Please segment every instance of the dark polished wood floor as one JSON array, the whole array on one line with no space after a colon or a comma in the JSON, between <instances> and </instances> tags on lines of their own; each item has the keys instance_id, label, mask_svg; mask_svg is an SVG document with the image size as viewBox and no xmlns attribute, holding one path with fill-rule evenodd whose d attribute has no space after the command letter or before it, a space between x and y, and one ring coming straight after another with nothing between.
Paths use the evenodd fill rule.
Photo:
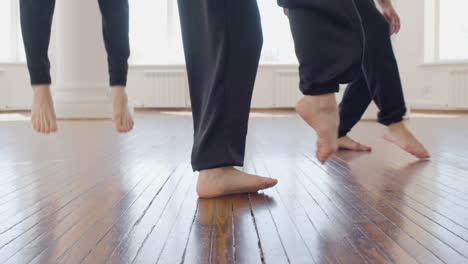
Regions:
<instances>
[{"instance_id":1,"label":"dark polished wood floor","mask_svg":"<svg viewBox=\"0 0 468 264\"><path fill-rule=\"evenodd\" d=\"M280 178L278 187L258 194L240 195L210 200L198 200L194 190L197 179L189 164L191 137L191 116L183 112L138 112L136 131L125 135L116 134L109 121L61 121L58 135L43 136L33 133L27 120L18 113L0 114L0 263L281 263L451 263L468 263L468 116L454 113L440 114L417 114L408 124L427 146L435 157L429 162L420 162L381 139L381 127L373 122L363 122L351 133L354 137L375 147L372 153L341 152L325 165L320 165L314 157L314 133L292 113L255 113L251 120L245 171Z\"/></svg>"}]
</instances>

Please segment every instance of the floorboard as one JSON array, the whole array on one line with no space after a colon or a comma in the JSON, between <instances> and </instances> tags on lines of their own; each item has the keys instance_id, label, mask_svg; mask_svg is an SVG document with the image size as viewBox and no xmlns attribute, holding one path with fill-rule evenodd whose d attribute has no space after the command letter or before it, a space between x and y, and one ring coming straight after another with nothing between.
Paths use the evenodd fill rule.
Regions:
<instances>
[{"instance_id":1,"label":"floorboard","mask_svg":"<svg viewBox=\"0 0 468 264\"><path fill-rule=\"evenodd\" d=\"M288 111L254 112L250 122L244 171L279 179L279 184L274 188L254 194L244 194L212 199L198 199L196 193L196 175L189 166L192 134L191 114L181 111L137 111L135 131L127 134L115 133L111 122L94 120L59 121L60 131L55 135L42 136L33 132L26 117L13 120L22 113L0 113L0 156L0 263L119 263L187 263L191 264L222 263L270 264L299 263L400 263L404 264L429 263L468 264L468 113L416 112L407 123L434 155L430 161L419 161L382 139L382 127L373 121L363 121L352 131L351 136L373 147L372 153L338 152L323 166L314 158L316 134L293 113Z\"/></svg>"}]
</instances>

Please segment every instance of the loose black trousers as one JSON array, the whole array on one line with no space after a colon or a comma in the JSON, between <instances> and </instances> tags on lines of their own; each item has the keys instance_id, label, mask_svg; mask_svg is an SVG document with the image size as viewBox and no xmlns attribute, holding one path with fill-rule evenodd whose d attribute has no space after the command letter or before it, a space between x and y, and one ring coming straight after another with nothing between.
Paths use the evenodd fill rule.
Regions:
<instances>
[{"instance_id":1,"label":"loose black trousers","mask_svg":"<svg viewBox=\"0 0 468 264\"><path fill-rule=\"evenodd\" d=\"M300 63L301 91L306 95L316 95L337 92L341 83L349 83L340 106L340 120L339 137L345 136L361 118L371 101L374 100L380 111L378 115L380 123L387 125L401 121L405 113L406 109L400 77L390 38L389 24L376 7L373 0L280 0L279 5L290 8L289 17L296 48L296 53Z\"/></svg>"},{"instance_id":2,"label":"loose black trousers","mask_svg":"<svg viewBox=\"0 0 468 264\"><path fill-rule=\"evenodd\" d=\"M197 171L207 169L230 166L243 166L251 99L263 41L260 17L256 0L178 0L190 90L194 127L194 143L192 153L192 168Z\"/></svg>"},{"instance_id":3,"label":"loose black trousers","mask_svg":"<svg viewBox=\"0 0 468 264\"><path fill-rule=\"evenodd\" d=\"M22 31L28 67L32 85L51 84L50 67L50 62L48 56L48 50L50 39L52 23L55 5L55 0L20 0L20 10ZM103 32L106 50L108 54L108 60L110 83L111 86L126 85L128 69L128 59L130 54L129 41L129 9L128 0L98 0L99 5L102 17Z\"/></svg>"}]
</instances>

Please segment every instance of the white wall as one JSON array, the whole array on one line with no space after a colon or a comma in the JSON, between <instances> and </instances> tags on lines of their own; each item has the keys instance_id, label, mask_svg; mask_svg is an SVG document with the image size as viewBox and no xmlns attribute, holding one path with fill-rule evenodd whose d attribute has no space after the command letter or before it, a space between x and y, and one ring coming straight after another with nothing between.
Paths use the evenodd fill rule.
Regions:
<instances>
[{"instance_id":1,"label":"white wall","mask_svg":"<svg viewBox=\"0 0 468 264\"><path fill-rule=\"evenodd\" d=\"M402 31L394 38L395 52L398 59L408 105L414 109L448 109L449 68L458 67L468 67L468 65L430 64L424 64L424 0L415 1L399 1L395 4L401 16L402 22ZM29 79L25 65L11 64L0 64L0 109L29 109L31 98L31 92L28 86ZM278 71L296 71L298 67L293 65L279 66L265 66L260 67L253 99L253 107L260 108L266 108L278 106L285 106L284 103L277 103L281 95L274 91L276 83L273 74ZM157 107L156 102L151 103L151 84L147 77L148 74L156 70L160 71L166 69L173 70L174 67L154 66L134 66L130 68L129 81L129 88L131 97L136 106L151 107ZM298 95L297 90L290 83L281 88L294 90L286 101L293 107L292 99ZM176 66L175 70L184 70L181 66ZM183 103L188 100L178 100ZM52 61L53 66L56 64Z\"/></svg>"},{"instance_id":2,"label":"white wall","mask_svg":"<svg viewBox=\"0 0 468 264\"><path fill-rule=\"evenodd\" d=\"M31 88L29 85L29 79L28 75L27 68L24 64L0 64L0 110L30 109L29 108L32 101L32 93Z\"/></svg>"},{"instance_id":3,"label":"white wall","mask_svg":"<svg viewBox=\"0 0 468 264\"><path fill-rule=\"evenodd\" d=\"M449 73L450 69L458 67L468 67L468 65L458 64L459 65L428 63L424 63L424 41L425 37L424 32L425 5L428 1L422 0L409 1L405 0L399 0L395 5L401 17L402 23L402 28L400 33L394 38L395 51L399 64L402 79L408 104L414 109L448 109L448 95L450 82Z\"/></svg>"}]
</instances>

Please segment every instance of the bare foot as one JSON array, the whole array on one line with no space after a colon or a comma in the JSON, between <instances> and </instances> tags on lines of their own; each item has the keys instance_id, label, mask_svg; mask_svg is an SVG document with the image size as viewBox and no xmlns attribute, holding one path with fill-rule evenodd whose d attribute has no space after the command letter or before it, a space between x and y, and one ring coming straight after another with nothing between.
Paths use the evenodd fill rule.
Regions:
<instances>
[{"instance_id":1,"label":"bare foot","mask_svg":"<svg viewBox=\"0 0 468 264\"><path fill-rule=\"evenodd\" d=\"M200 198L213 198L231 194L252 193L275 186L279 182L275 179L262 177L245 173L232 167L227 167L225 168L219 168L200 171L197 187L197 192Z\"/></svg>"},{"instance_id":2,"label":"bare foot","mask_svg":"<svg viewBox=\"0 0 468 264\"><path fill-rule=\"evenodd\" d=\"M50 85L33 85L34 99L32 107L31 121L34 129L38 132L46 134L52 133L57 131L57 124L55 111L50 89Z\"/></svg>"},{"instance_id":3,"label":"bare foot","mask_svg":"<svg viewBox=\"0 0 468 264\"><path fill-rule=\"evenodd\" d=\"M338 150L338 143L337 143L339 120L338 110L334 94L325 94L327 95L313 96L306 96L298 102L296 109L298 114L303 118L305 122L315 130L318 136L317 147L317 151L316 155L318 160L323 163L335 152Z\"/></svg>"},{"instance_id":4,"label":"bare foot","mask_svg":"<svg viewBox=\"0 0 468 264\"><path fill-rule=\"evenodd\" d=\"M402 122L392 124L387 127L384 132L384 139L396 145L404 150L409 153L421 159L426 159L430 158L430 154L428 152L425 148L406 127Z\"/></svg>"},{"instance_id":5,"label":"bare foot","mask_svg":"<svg viewBox=\"0 0 468 264\"><path fill-rule=\"evenodd\" d=\"M361 151L366 151L368 152L372 150L370 146L367 146L355 141L349 137L347 136L345 136L338 139L338 144L339 148L344 150Z\"/></svg>"},{"instance_id":6,"label":"bare foot","mask_svg":"<svg viewBox=\"0 0 468 264\"><path fill-rule=\"evenodd\" d=\"M113 104L114 113L113 114L113 119L116 128L118 132L128 132L133 129L134 123L128 104L128 97L126 93L125 87L121 86L115 86L111 88Z\"/></svg>"}]
</instances>

